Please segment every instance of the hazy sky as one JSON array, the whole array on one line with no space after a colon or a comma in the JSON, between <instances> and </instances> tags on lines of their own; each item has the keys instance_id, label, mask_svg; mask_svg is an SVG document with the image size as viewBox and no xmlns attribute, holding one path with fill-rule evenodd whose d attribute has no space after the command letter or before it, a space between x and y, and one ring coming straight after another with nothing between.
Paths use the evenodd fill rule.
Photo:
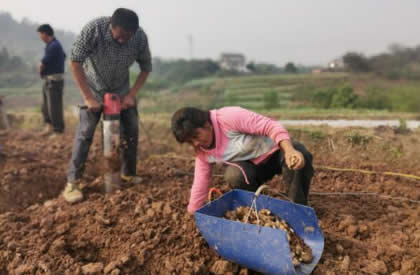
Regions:
<instances>
[{"instance_id":1,"label":"hazy sky","mask_svg":"<svg viewBox=\"0 0 420 275\"><path fill-rule=\"evenodd\" d=\"M287 0L211 0L206 1L198 0L72 0L67 1L57 0L0 0L0 10L10 12L15 19L20 20L25 17L35 22L52 24L56 28L60 28L78 33L84 24L91 19L99 16L110 15L117 7L126 7L134 10L139 14L141 26L145 29L149 37L151 49L154 56L188 58L190 54L188 36L193 35L193 56L197 58L217 58L221 52L236 52L245 54L248 61L270 62L281 65L289 61L308 65L323 64L351 50L369 55L385 51L391 43L399 43L410 47L420 45L420 37L418 29L420 25L420 0L405 0L401 1L391 0Z\"/></svg>"}]
</instances>

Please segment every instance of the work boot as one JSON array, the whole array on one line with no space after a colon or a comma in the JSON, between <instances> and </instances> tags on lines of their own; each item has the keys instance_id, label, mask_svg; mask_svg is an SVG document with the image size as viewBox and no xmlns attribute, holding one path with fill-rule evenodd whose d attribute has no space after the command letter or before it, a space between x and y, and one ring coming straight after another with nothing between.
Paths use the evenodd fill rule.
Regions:
<instances>
[{"instance_id":1,"label":"work boot","mask_svg":"<svg viewBox=\"0 0 420 275\"><path fill-rule=\"evenodd\" d=\"M43 136L47 136L51 134L53 132L53 128L52 125L51 125L47 123L43 130L41 131L41 135Z\"/></svg>"},{"instance_id":2,"label":"work boot","mask_svg":"<svg viewBox=\"0 0 420 275\"><path fill-rule=\"evenodd\" d=\"M53 140L58 138L62 138L63 134L59 132L52 131L50 135L49 134L48 139Z\"/></svg>"},{"instance_id":3,"label":"work boot","mask_svg":"<svg viewBox=\"0 0 420 275\"><path fill-rule=\"evenodd\" d=\"M0 143L0 161L1 161L5 160L6 156L7 156L4 151L3 148L3 147Z\"/></svg>"},{"instance_id":4,"label":"work boot","mask_svg":"<svg viewBox=\"0 0 420 275\"><path fill-rule=\"evenodd\" d=\"M121 180L124 182L134 184L138 184L142 183L143 179L141 177L137 176L130 176L121 174Z\"/></svg>"},{"instance_id":5,"label":"work boot","mask_svg":"<svg viewBox=\"0 0 420 275\"><path fill-rule=\"evenodd\" d=\"M65 200L70 203L75 203L80 201L83 199L83 195L80 189L76 183L67 183L62 195Z\"/></svg>"}]
</instances>

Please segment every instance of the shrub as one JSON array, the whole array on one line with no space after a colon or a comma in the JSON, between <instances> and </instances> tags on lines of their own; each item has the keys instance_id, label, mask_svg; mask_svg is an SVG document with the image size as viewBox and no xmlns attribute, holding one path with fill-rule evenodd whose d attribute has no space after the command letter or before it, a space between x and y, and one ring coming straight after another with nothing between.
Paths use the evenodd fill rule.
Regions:
<instances>
[{"instance_id":1,"label":"shrub","mask_svg":"<svg viewBox=\"0 0 420 275\"><path fill-rule=\"evenodd\" d=\"M360 133L356 132L355 132L351 134L346 136L348 143L349 143L353 146L354 145L365 145L371 142L372 138L373 137L361 135Z\"/></svg>"},{"instance_id":2,"label":"shrub","mask_svg":"<svg viewBox=\"0 0 420 275\"><path fill-rule=\"evenodd\" d=\"M316 106L323 108L330 108L333 95L336 91L336 88L330 88L328 89L318 90L314 93L313 100Z\"/></svg>"},{"instance_id":3,"label":"shrub","mask_svg":"<svg viewBox=\"0 0 420 275\"><path fill-rule=\"evenodd\" d=\"M347 86L337 90L337 92L333 94L331 101L331 108L353 108L357 99L357 95L354 93L352 88Z\"/></svg>"},{"instance_id":4,"label":"shrub","mask_svg":"<svg viewBox=\"0 0 420 275\"><path fill-rule=\"evenodd\" d=\"M319 90L314 93L313 100L315 104L322 108L351 108L355 107L358 96L354 93L352 88L348 86L345 86L341 88L330 88L322 90Z\"/></svg>"},{"instance_id":5,"label":"shrub","mask_svg":"<svg viewBox=\"0 0 420 275\"><path fill-rule=\"evenodd\" d=\"M376 109L381 110L386 109L390 110L391 108L391 104L387 95L385 91L378 89L367 89L365 95L360 97L359 97L356 103L357 107L359 107L369 109Z\"/></svg>"},{"instance_id":6,"label":"shrub","mask_svg":"<svg viewBox=\"0 0 420 275\"><path fill-rule=\"evenodd\" d=\"M411 132L407 125L407 121L404 119L400 119L399 122L399 126L394 128L394 132L397 134L407 134Z\"/></svg>"},{"instance_id":7,"label":"shrub","mask_svg":"<svg viewBox=\"0 0 420 275\"><path fill-rule=\"evenodd\" d=\"M279 101L277 92L276 92L272 90L272 91L265 92L264 95L263 99L264 103L264 108L269 109L277 108L279 105Z\"/></svg>"}]
</instances>

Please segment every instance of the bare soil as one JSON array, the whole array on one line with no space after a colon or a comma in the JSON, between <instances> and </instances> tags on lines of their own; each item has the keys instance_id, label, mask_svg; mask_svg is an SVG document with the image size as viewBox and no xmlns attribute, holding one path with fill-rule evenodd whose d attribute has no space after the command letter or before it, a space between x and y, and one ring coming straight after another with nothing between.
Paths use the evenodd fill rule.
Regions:
<instances>
[{"instance_id":1,"label":"bare soil","mask_svg":"<svg viewBox=\"0 0 420 275\"><path fill-rule=\"evenodd\" d=\"M188 148L175 145L168 130L163 130L153 124L146 124L154 140L147 142L142 135L137 172L145 180L140 185L126 185L112 194L105 194L100 172L102 160L98 135L92 147L86 167L83 191L86 197L81 203L70 205L63 201L60 194L66 182L65 178L73 141L72 126L65 135L53 137L42 136L34 130L14 130L0 135L0 143L5 147L0 159L0 274L253 274L250 270L224 260L208 247L195 225L193 217L185 213L195 165ZM385 128L376 132L359 132L371 139L367 142L349 138L348 132L330 132L327 128L325 137L299 129L291 132L299 140L303 141L313 153L317 167L311 190L309 203L315 210L325 237L325 250L314 274L420 274L420 203L420 181L389 175L325 170L319 166L365 169L382 172L391 171L420 176L420 162L418 155L420 136L418 132L400 136ZM228 190L221 177L224 168L217 167L213 179L214 185L224 192ZM283 190L280 176L272 179L270 194L275 196ZM324 194L328 192L369 192L378 194L354 195Z\"/></svg>"}]
</instances>

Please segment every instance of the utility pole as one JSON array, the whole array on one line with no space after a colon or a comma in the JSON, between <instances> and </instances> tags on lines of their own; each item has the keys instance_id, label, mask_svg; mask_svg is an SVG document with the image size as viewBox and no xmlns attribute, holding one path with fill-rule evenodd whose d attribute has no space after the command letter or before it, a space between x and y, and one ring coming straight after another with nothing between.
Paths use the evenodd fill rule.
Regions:
<instances>
[{"instance_id":1,"label":"utility pole","mask_svg":"<svg viewBox=\"0 0 420 275\"><path fill-rule=\"evenodd\" d=\"M188 38L189 50L189 57L191 61L193 58L193 37L191 33L189 36L188 34L187 40Z\"/></svg>"}]
</instances>

